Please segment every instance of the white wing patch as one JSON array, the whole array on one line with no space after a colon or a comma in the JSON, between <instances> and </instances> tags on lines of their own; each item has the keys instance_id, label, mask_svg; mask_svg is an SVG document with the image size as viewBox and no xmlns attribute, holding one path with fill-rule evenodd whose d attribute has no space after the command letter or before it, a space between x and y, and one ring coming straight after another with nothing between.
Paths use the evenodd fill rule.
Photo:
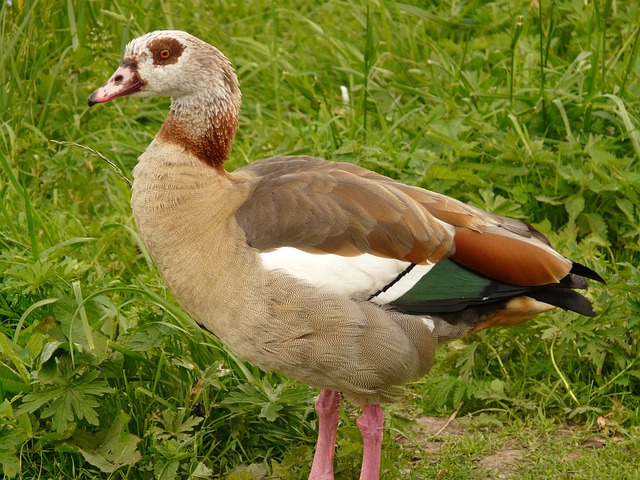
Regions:
<instances>
[{"instance_id":1,"label":"white wing patch","mask_svg":"<svg viewBox=\"0 0 640 480\"><path fill-rule=\"evenodd\" d=\"M435 323L432 317L428 316L421 316L420 318L430 331L433 332L435 328Z\"/></svg>"},{"instance_id":2,"label":"white wing patch","mask_svg":"<svg viewBox=\"0 0 640 480\"><path fill-rule=\"evenodd\" d=\"M375 294L371 299L372 302L380 304L387 304L392 302L408 292L422 277L428 273L435 264L431 263L426 264L414 265L412 268L407 267L401 276L396 277L395 281L389 284L381 291Z\"/></svg>"},{"instance_id":3,"label":"white wing patch","mask_svg":"<svg viewBox=\"0 0 640 480\"><path fill-rule=\"evenodd\" d=\"M265 270L280 270L299 279L307 282L328 293L334 293L360 300L370 299L375 303L384 304L394 300L410 289L433 265L416 265L411 269L411 263L369 254L348 257L332 254L313 254L291 247L284 247L260 254Z\"/></svg>"}]
</instances>

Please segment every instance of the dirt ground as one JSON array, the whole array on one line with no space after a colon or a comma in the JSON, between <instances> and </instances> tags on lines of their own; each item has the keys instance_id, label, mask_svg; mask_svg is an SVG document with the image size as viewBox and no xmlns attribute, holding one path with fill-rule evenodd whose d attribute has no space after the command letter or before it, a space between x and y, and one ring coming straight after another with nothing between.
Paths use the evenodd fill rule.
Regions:
<instances>
[{"instance_id":1,"label":"dirt ground","mask_svg":"<svg viewBox=\"0 0 640 480\"><path fill-rule=\"evenodd\" d=\"M414 441L418 443L427 455L437 456L440 449L447 444L447 438L471 434L463 424L456 419L450 419L424 416L416 418L415 435ZM516 440L506 440L498 451L485 456L479 460L478 466L488 472L484 478L485 480L510 479L516 476L518 466L527 462L527 458L530 453L526 447ZM567 457L573 456L577 457L582 449L596 449L605 446L608 441L605 437L589 436ZM556 433L560 436L573 437L576 433L572 428L568 427Z\"/></svg>"}]
</instances>

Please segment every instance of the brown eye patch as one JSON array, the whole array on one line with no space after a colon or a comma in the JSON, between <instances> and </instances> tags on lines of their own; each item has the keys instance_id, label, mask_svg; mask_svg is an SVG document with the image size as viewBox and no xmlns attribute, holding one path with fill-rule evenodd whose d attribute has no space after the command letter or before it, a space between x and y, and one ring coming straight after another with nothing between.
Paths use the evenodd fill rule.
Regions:
<instances>
[{"instance_id":1,"label":"brown eye patch","mask_svg":"<svg viewBox=\"0 0 640 480\"><path fill-rule=\"evenodd\" d=\"M179 59L185 47L181 42L174 38L157 38L148 43L148 47L152 54L154 65L167 65L176 63Z\"/></svg>"}]
</instances>

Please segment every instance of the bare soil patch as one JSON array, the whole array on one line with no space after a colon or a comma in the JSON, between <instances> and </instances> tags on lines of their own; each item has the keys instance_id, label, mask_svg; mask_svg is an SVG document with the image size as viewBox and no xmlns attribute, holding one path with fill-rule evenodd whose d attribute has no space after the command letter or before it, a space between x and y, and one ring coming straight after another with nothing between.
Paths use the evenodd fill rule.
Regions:
<instances>
[{"instance_id":1,"label":"bare soil patch","mask_svg":"<svg viewBox=\"0 0 640 480\"><path fill-rule=\"evenodd\" d=\"M502 442L498 443L493 451L483 455L479 452L473 457L477 462L479 478L487 480L518 478L522 471L526 467L532 453L526 441L511 438L504 438ZM458 421L455 417L445 418L423 416L415 418L414 435L410 444L419 446L419 450L432 458L437 458L440 453L440 449L445 446L456 437L467 435L472 435L472 431L465 427L464 421ZM597 435L589 435L578 427L563 425L552 435L557 441L569 447L569 452L564 455L565 461L572 461L578 458L585 451L602 448L615 439L610 439L605 436ZM500 437L501 426L491 426L491 432ZM415 461L418 462L421 455L417 454ZM403 442L401 438L397 440Z\"/></svg>"},{"instance_id":2,"label":"bare soil patch","mask_svg":"<svg viewBox=\"0 0 640 480\"><path fill-rule=\"evenodd\" d=\"M420 444L425 452L432 453L437 453L440 448L446 444L446 437L450 435L463 435L468 432L460 423L453 419L423 416L415 419L417 424L415 428L416 432L415 440Z\"/></svg>"},{"instance_id":3,"label":"bare soil patch","mask_svg":"<svg viewBox=\"0 0 640 480\"><path fill-rule=\"evenodd\" d=\"M504 449L496 452L483 458L479 463L482 468L488 470L489 472L487 479L508 479L512 477L518 464L522 461L527 454L527 451L523 449Z\"/></svg>"}]
</instances>

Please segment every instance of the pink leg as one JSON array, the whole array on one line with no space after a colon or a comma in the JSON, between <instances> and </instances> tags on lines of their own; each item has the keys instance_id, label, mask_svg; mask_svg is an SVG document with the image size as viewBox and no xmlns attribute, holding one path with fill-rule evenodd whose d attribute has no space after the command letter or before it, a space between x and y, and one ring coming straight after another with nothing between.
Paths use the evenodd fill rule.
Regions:
<instances>
[{"instance_id":1,"label":"pink leg","mask_svg":"<svg viewBox=\"0 0 640 480\"><path fill-rule=\"evenodd\" d=\"M335 451L336 436L337 432L339 417L341 396L339 392L326 389L322 389L315 405L319 420L319 434L310 475L309 480L334 480L333 466Z\"/></svg>"},{"instance_id":2,"label":"pink leg","mask_svg":"<svg viewBox=\"0 0 640 480\"><path fill-rule=\"evenodd\" d=\"M365 405L363 408L363 413L357 420L357 424L363 436L363 459L360 480L378 480L380 472L380 462L383 432L384 415L381 407L378 403L374 405Z\"/></svg>"}]
</instances>

